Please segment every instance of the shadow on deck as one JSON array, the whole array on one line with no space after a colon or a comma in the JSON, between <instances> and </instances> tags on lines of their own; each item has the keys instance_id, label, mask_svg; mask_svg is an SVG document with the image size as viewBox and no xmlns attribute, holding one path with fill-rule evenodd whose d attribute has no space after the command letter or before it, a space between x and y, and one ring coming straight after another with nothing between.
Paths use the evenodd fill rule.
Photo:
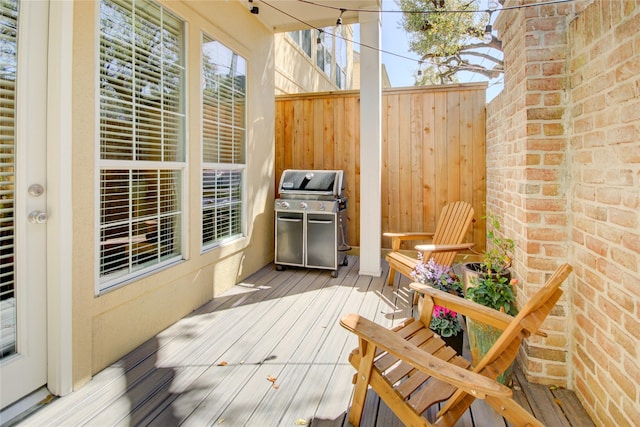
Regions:
<instances>
[{"instance_id":1,"label":"shadow on deck","mask_svg":"<svg viewBox=\"0 0 640 427\"><path fill-rule=\"evenodd\" d=\"M151 425L289 426L294 425L330 426L348 426L346 416L350 403L354 370L348 362L348 354L357 344L357 338L339 326L338 319L347 313L358 313L386 326L392 326L413 315L407 279L403 279L397 287L386 286L387 264L381 277L359 276L359 257L349 256L349 265L341 268L337 278L331 278L329 271L293 269L278 272L272 265L268 265L238 285L174 324L95 376L86 386L65 397L54 399L14 425L45 426L108 425L112 426ZM516 369L514 392L515 398L547 426L586 426L593 425L572 392L527 383L523 375ZM402 425L375 393L369 392L362 425L386 427ZM506 426L505 421L481 401L476 401L457 426Z\"/></svg>"}]
</instances>

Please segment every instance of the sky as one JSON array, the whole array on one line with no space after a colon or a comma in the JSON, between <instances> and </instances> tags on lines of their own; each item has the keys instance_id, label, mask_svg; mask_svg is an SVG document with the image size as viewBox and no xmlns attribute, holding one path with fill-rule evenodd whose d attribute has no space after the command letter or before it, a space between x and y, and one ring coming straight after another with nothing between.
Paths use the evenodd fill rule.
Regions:
<instances>
[{"instance_id":1,"label":"sky","mask_svg":"<svg viewBox=\"0 0 640 427\"><path fill-rule=\"evenodd\" d=\"M415 59L415 61L405 59L383 52L382 59L393 87L413 86L415 80L414 76L417 69L419 57L414 53L408 51L409 43L409 35L400 27L401 13L382 13L382 50ZM400 10L395 0L382 0L382 10Z\"/></svg>"}]
</instances>

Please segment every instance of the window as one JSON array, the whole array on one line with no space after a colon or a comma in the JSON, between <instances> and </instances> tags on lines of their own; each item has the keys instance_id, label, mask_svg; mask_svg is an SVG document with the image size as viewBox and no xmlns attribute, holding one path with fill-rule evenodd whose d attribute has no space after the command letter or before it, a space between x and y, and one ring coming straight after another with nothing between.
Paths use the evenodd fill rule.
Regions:
<instances>
[{"instance_id":1,"label":"window","mask_svg":"<svg viewBox=\"0 0 640 427\"><path fill-rule=\"evenodd\" d=\"M311 29L303 30L293 31L288 33L294 42L305 52L308 57L311 57L312 53L311 42Z\"/></svg>"},{"instance_id":2,"label":"window","mask_svg":"<svg viewBox=\"0 0 640 427\"><path fill-rule=\"evenodd\" d=\"M185 171L184 91L183 22L156 3L146 0L102 0L100 6L99 111L100 117L99 152L99 277L97 292L102 291L182 258L183 197L182 184Z\"/></svg>"},{"instance_id":3,"label":"window","mask_svg":"<svg viewBox=\"0 0 640 427\"><path fill-rule=\"evenodd\" d=\"M203 136L202 149L203 160L202 179L202 244L205 249L219 244L224 241L242 236L242 218L243 198L242 185L245 168L246 110L246 60L217 41L203 34L202 54L203 72L202 103L202 132Z\"/></svg>"},{"instance_id":4,"label":"window","mask_svg":"<svg viewBox=\"0 0 640 427\"><path fill-rule=\"evenodd\" d=\"M335 47L335 60L336 66L335 73L335 82L337 86L341 89L346 89L346 78L347 56L347 49L344 32L344 27L340 27L340 34L338 34L334 37Z\"/></svg>"},{"instance_id":5,"label":"window","mask_svg":"<svg viewBox=\"0 0 640 427\"><path fill-rule=\"evenodd\" d=\"M325 71L326 49L326 33L322 30L318 30L317 35L316 59L316 65L323 71Z\"/></svg>"}]
</instances>

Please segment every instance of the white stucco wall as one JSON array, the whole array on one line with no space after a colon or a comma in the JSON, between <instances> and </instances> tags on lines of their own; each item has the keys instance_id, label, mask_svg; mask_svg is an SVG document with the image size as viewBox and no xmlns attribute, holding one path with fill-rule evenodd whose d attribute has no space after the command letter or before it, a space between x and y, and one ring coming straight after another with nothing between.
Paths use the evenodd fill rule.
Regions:
<instances>
[{"instance_id":1,"label":"white stucco wall","mask_svg":"<svg viewBox=\"0 0 640 427\"><path fill-rule=\"evenodd\" d=\"M73 178L72 198L73 202L72 298L73 312L73 381L75 389L88 381L93 375L177 320L273 260L274 134L274 68L273 35L239 2L160 1L169 9L186 21L187 96L188 202L186 209L188 257L184 262L99 296L94 293L95 262L96 192L95 178L97 139L97 93L96 82L97 50L97 2L79 1L74 2L72 114L72 158L70 162ZM246 237L203 254L200 248L200 216L201 210L200 173L200 50L202 31L245 57L248 62L248 73Z\"/></svg>"}]
</instances>

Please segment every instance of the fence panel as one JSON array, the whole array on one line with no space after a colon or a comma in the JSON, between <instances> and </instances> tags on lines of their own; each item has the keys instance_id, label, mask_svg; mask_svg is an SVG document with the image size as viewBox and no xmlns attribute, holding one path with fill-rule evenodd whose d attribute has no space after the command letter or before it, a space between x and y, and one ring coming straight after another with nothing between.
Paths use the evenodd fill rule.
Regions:
<instances>
[{"instance_id":1,"label":"fence panel","mask_svg":"<svg viewBox=\"0 0 640 427\"><path fill-rule=\"evenodd\" d=\"M453 201L464 200L472 204L476 212L476 220L468 236L468 241L474 241L480 250L484 249L485 235L484 207L485 201L485 98L486 84L463 84L446 86L387 89L382 92L382 231L404 231L433 230L443 205ZM348 202L348 240L350 245L359 247L360 235L360 143L360 92L346 92L276 96L276 186L284 169L341 169L345 171ZM382 247L390 247L389 239L383 238Z\"/></svg>"}]
</instances>

